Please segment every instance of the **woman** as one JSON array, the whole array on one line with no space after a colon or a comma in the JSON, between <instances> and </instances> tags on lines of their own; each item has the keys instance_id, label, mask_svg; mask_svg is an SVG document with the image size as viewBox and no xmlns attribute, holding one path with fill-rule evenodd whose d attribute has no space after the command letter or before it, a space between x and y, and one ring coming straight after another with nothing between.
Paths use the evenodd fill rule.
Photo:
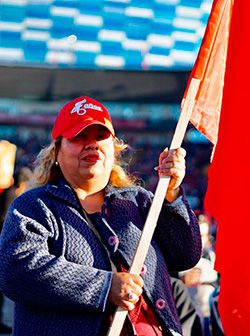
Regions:
<instances>
[{"instance_id":1,"label":"woman","mask_svg":"<svg viewBox=\"0 0 250 336\"><path fill-rule=\"evenodd\" d=\"M199 260L201 249L199 227L180 187L185 171L185 151L180 149L162 152L159 158L158 173L164 175L171 175L171 180L155 233L141 276L126 273L133 258L152 199L153 195L141 187L137 186L121 167L119 160L120 153L126 146L117 140L109 113L103 105L88 97L79 97L63 106L57 117L52 131L53 143L42 151L38 157L35 175L41 186L24 193L13 202L5 223L0 246L0 282L3 292L15 302L14 336L106 335L115 306L120 306L130 311L130 316L123 330L123 335L182 335L181 329L172 295L168 270L178 271L192 267Z\"/></svg>"}]
</instances>

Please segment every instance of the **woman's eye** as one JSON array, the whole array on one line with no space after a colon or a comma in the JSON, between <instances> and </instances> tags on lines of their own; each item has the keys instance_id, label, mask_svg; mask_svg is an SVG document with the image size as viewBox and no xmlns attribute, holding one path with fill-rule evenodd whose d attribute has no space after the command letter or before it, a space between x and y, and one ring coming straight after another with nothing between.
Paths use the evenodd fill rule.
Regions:
<instances>
[{"instance_id":1,"label":"woman's eye","mask_svg":"<svg viewBox=\"0 0 250 336\"><path fill-rule=\"evenodd\" d=\"M106 139L110 136L110 132L106 131L108 132L103 132L98 134L97 136L97 140L102 140Z\"/></svg>"},{"instance_id":2,"label":"woman's eye","mask_svg":"<svg viewBox=\"0 0 250 336\"><path fill-rule=\"evenodd\" d=\"M85 136L81 134L82 135L78 135L72 139L74 142L77 142L86 140L86 136Z\"/></svg>"}]
</instances>

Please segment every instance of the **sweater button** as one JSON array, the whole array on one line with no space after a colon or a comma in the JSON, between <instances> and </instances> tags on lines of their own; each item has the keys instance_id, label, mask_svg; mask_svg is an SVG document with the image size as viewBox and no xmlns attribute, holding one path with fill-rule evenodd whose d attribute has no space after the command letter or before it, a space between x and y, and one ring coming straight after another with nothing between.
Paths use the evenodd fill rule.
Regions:
<instances>
[{"instance_id":1,"label":"sweater button","mask_svg":"<svg viewBox=\"0 0 250 336\"><path fill-rule=\"evenodd\" d=\"M161 310L165 308L166 304L165 300L162 299L158 299L155 304L155 306L157 310Z\"/></svg>"},{"instance_id":2,"label":"sweater button","mask_svg":"<svg viewBox=\"0 0 250 336\"><path fill-rule=\"evenodd\" d=\"M147 271L147 266L144 264L141 270L141 271L140 275L144 275Z\"/></svg>"},{"instance_id":3,"label":"sweater button","mask_svg":"<svg viewBox=\"0 0 250 336\"><path fill-rule=\"evenodd\" d=\"M108 239L108 241L109 245L114 246L118 244L119 242L119 240L117 236L110 236Z\"/></svg>"}]
</instances>

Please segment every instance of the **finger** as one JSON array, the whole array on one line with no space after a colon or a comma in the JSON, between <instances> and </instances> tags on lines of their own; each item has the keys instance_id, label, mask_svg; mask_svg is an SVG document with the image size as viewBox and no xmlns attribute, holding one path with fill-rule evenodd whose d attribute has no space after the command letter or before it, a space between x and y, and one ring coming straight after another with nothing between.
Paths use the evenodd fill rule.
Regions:
<instances>
[{"instance_id":1,"label":"finger","mask_svg":"<svg viewBox=\"0 0 250 336\"><path fill-rule=\"evenodd\" d=\"M163 171L168 171L172 169L175 169L181 171L185 171L186 167L186 165L184 161L169 161L171 162L167 162L160 165L157 170L160 172Z\"/></svg>"},{"instance_id":2,"label":"finger","mask_svg":"<svg viewBox=\"0 0 250 336\"><path fill-rule=\"evenodd\" d=\"M161 152L159 156L159 163L165 158L169 155L169 149L167 148L165 148L164 151Z\"/></svg>"},{"instance_id":3,"label":"finger","mask_svg":"<svg viewBox=\"0 0 250 336\"><path fill-rule=\"evenodd\" d=\"M119 306L123 307L127 310L131 310L134 309L135 305L139 300L139 298L135 293L131 292L126 294L125 294L123 299L119 304Z\"/></svg>"},{"instance_id":4,"label":"finger","mask_svg":"<svg viewBox=\"0 0 250 336\"><path fill-rule=\"evenodd\" d=\"M186 156L186 150L183 148L181 147L175 150L175 152L176 154L182 156L184 159Z\"/></svg>"},{"instance_id":5,"label":"finger","mask_svg":"<svg viewBox=\"0 0 250 336\"><path fill-rule=\"evenodd\" d=\"M184 148L180 147L181 148L173 149L172 149L168 151L168 155L169 157L172 156L178 156L176 157L180 156L185 158L186 154L186 150Z\"/></svg>"},{"instance_id":6,"label":"finger","mask_svg":"<svg viewBox=\"0 0 250 336\"><path fill-rule=\"evenodd\" d=\"M144 284L143 278L139 275L131 274L132 279L135 284L142 288Z\"/></svg>"},{"instance_id":7,"label":"finger","mask_svg":"<svg viewBox=\"0 0 250 336\"><path fill-rule=\"evenodd\" d=\"M184 159L176 160L170 160L170 162L167 158L165 162L165 160L160 164L158 166L154 167L154 170L160 172L160 171L164 171L169 169L174 168L181 170L186 170L186 163Z\"/></svg>"},{"instance_id":8,"label":"finger","mask_svg":"<svg viewBox=\"0 0 250 336\"><path fill-rule=\"evenodd\" d=\"M135 308L135 304L134 304L130 302L128 302L128 310L131 311Z\"/></svg>"},{"instance_id":9,"label":"finger","mask_svg":"<svg viewBox=\"0 0 250 336\"><path fill-rule=\"evenodd\" d=\"M180 151L175 150L175 151L166 156L162 156L160 161L161 163L164 162L175 161L179 161L184 162L185 160L185 153L184 153Z\"/></svg>"},{"instance_id":10,"label":"finger","mask_svg":"<svg viewBox=\"0 0 250 336\"><path fill-rule=\"evenodd\" d=\"M163 159L167 157L169 158L174 157L180 157L185 158L186 154L186 150L185 149L180 147L180 148L170 150L166 151L163 151L160 156Z\"/></svg>"},{"instance_id":11,"label":"finger","mask_svg":"<svg viewBox=\"0 0 250 336\"><path fill-rule=\"evenodd\" d=\"M170 161L166 161L168 162L164 162L158 167L161 169L165 169L176 168L177 166L177 164L178 166L180 162Z\"/></svg>"},{"instance_id":12,"label":"finger","mask_svg":"<svg viewBox=\"0 0 250 336\"><path fill-rule=\"evenodd\" d=\"M186 166L186 162L184 157L180 155L179 156L175 155L171 155L164 158L159 161L159 166L157 167L160 167L164 165L169 164L168 168L169 167L173 167L179 165L183 166L184 167Z\"/></svg>"},{"instance_id":13,"label":"finger","mask_svg":"<svg viewBox=\"0 0 250 336\"><path fill-rule=\"evenodd\" d=\"M143 291L142 287L139 286L135 284L131 287L131 292L135 294L139 297L141 295Z\"/></svg>"},{"instance_id":14,"label":"finger","mask_svg":"<svg viewBox=\"0 0 250 336\"><path fill-rule=\"evenodd\" d=\"M129 301L122 301L120 305L118 305L125 309L129 311L133 310L135 308L135 304Z\"/></svg>"},{"instance_id":15,"label":"finger","mask_svg":"<svg viewBox=\"0 0 250 336\"><path fill-rule=\"evenodd\" d=\"M179 169L176 167L168 168L164 168L164 167L158 170L159 175L160 174L163 174L167 176L170 176L177 179L183 176L184 174L185 176L185 170L183 169Z\"/></svg>"}]
</instances>

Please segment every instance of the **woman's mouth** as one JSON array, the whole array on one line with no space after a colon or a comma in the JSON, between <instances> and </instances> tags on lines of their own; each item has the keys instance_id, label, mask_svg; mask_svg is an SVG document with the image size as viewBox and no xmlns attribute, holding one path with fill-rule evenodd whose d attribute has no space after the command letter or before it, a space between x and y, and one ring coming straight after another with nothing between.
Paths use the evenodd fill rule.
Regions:
<instances>
[{"instance_id":1,"label":"woman's mouth","mask_svg":"<svg viewBox=\"0 0 250 336\"><path fill-rule=\"evenodd\" d=\"M96 163L99 159L99 155L93 154L88 154L90 155L86 155L83 159L85 162L94 163Z\"/></svg>"}]
</instances>

